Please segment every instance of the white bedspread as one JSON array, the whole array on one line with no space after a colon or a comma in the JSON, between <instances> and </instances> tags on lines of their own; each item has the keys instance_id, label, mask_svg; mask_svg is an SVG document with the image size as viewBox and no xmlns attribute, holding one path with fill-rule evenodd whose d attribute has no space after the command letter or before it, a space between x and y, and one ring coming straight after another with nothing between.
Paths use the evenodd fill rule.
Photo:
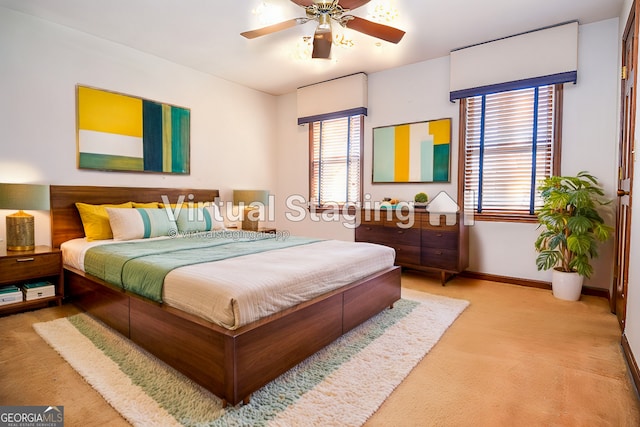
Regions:
<instances>
[{"instance_id":1,"label":"white bedspread","mask_svg":"<svg viewBox=\"0 0 640 427\"><path fill-rule=\"evenodd\" d=\"M394 263L395 253L393 249L385 246L361 242L348 242L333 240L327 240L314 243L177 268L166 275L163 291L163 300L166 304L198 316L229 329L234 329L290 307L389 267ZM112 241L98 241L88 242L84 239L74 239L61 245L64 264L84 271L84 255L89 248L100 244L121 243Z\"/></svg>"}]
</instances>

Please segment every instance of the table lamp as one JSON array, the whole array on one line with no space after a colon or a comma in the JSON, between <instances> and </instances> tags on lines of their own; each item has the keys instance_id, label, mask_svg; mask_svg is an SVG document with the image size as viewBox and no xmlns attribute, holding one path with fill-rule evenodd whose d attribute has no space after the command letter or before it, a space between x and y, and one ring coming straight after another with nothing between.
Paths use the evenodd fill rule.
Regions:
<instances>
[{"instance_id":1,"label":"table lamp","mask_svg":"<svg viewBox=\"0 0 640 427\"><path fill-rule=\"evenodd\" d=\"M19 209L16 213L6 216L6 248L10 251L21 251L32 250L35 248L34 237L34 216L24 212L24 210L48 210L50 205L49 202L49 185L21 184L16 184L0 183L0 209Z\"/></svg>"},{"instance_id":2,"label":"table lamp","mask_svg":"<svg viewBox=\"0 0 640 427\"><path fill-rule=\"evenodd\" d=\"M244 230L257 231L259 222L258 220L253 219L253 215L250 215L250 211L260 208L256 205L250 207L251 203L258 204L258 203L265 207L268 206L269 192L265 190L233 190L233 199L234 205L244 207L242 219L242 229Z\"/></svg>"}]
</instances>

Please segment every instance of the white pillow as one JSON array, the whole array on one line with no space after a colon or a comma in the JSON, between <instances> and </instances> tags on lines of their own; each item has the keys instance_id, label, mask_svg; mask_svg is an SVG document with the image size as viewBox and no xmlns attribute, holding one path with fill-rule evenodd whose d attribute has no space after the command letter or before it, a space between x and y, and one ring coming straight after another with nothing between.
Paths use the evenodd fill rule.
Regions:
<instances>
[{"instance_id":1,"label":"white pillow","mask_svg":"<svg viewBox=\"0 0 640 427\"><path fill-rule=\"evenodd\" d=\"M197 232L220 230L225 229L223 219L216 204L207 204L203 206L181 207L177 217L177 226L180 233Z\"/></svg>"},{"instance_id":2,"label":"white pillow","mask_svg":"<svg viewBox=\"0 0 640 427\"><path fill-rule=\"evenodd\" d=\"M113 232L114 240L127 240L156 237L161 236L175 236L178 230L175 221L170 220L165 209L144 208L122 209L106 208L109 218L110 225Z\"/></svg>"}]
</instances>

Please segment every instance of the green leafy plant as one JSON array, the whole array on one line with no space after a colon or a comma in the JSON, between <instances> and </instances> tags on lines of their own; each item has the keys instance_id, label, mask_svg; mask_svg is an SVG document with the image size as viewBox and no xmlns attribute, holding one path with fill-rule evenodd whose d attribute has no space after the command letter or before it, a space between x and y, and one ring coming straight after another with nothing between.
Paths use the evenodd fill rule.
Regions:
<instances>
[{"instance_id":1,"label":"green leafy plant","mask_svg":"<svg viewBox=\"0 0 640 427\"><path fill-rule=\"evenodd\" d=\"M422 192L418 193L417 193L414 198L414 201L420 203L424 203L428 202L428 197L426 193Z\"/></svg>"},{"instance_id":2,"label":"green leafy plant","mask_svg":"<svg viewBox=\"0 0 640 427\"><path fill-rule=\"evenodd\" d=\"M613 227L607 226L597 209L612 202L604 198L604 192L595 177L587 172L583 171L574 176L551 176L542 181L539 187L544 204L537 214L539 223L544 229L535 242L535 247L539 254L536 260L538 270L546 270L556 268L564 272L575 272L587 278L594 272L589 260L598 256L598 242L604 242L613 234Z\"/></svg>"}]
</instances>

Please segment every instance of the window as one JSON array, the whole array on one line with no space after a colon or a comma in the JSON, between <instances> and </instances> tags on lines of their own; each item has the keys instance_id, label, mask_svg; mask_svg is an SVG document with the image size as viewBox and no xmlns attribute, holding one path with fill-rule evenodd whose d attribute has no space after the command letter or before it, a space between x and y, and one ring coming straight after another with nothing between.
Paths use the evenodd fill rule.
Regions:
<instances>
[{"instance_id":1,"label":"window","mask_svg":"<svg viewBox=\"0 0 640 427\"><path fill-rule=\"evenodd\" d=\"M461 102L462 143L460 177L468 204L472 194L476 219L517 220L533 220L536 209L542 204L537 188L539 180L559 172L559 154L560 118L558 113L561 109L562 85L548 85L465 98Z\"/></svg>"},{"instance_id":2,"label":"window","mask_svg":"<svg viewBox=\"0 0 640 427\"><path fill-rule=\"evenodd\" d=\"M309 126L310 138L310 204L317 207L341 205L348 203L352 204L360 201L362 191L361 180L361 162L363 123L363 118L360 114L351 116L313 122Z\"/></svg>"}]
</instances>

